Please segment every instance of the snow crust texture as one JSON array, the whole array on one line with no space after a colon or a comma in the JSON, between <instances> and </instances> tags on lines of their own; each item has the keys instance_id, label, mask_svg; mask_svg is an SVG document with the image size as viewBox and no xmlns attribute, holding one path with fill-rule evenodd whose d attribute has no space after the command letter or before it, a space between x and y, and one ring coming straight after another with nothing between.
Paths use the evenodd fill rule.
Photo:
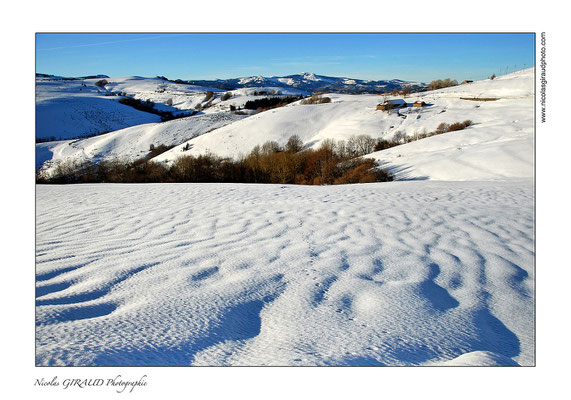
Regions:
<instances>
[{"instance_id":1,"label":"snow crust texture","mask_svg":"<svg viewBox=\"0 0 571 400\"><path fill-rule=\"evenodd\" d=\"M415 181L328 187L253 185L180 184L37 186L36 229L36 365L162 366L217 365L534 365L534 242L533 181L513 179L506 182L457 182Z\"/></svg>"}]
</instances>

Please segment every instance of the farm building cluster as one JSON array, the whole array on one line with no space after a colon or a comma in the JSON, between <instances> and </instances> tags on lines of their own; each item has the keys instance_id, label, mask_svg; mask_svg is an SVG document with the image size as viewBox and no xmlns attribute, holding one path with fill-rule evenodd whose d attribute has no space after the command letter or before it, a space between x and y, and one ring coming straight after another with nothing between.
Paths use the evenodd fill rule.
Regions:
<instances>
[{"instance_id":1,"label":"farm building cluster","mask_svg":"<svg viewBox=\"0 0 571 400\"><path fill-rule=\"evenodd\" d=\"M390 99L392 100L387 100L382 103L377 105L376 109L378 110L385 111L407 107L408 105L406 101L402 99ZM415 101L412 106L415 107L425 107L426 105L427 104L423 101Z\"/></svg>"}]
</instances>

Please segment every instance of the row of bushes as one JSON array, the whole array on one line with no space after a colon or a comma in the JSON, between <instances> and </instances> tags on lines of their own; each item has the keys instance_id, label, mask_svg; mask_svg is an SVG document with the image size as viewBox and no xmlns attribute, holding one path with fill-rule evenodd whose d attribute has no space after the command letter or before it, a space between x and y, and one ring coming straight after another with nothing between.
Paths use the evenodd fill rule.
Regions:
<instances>
[{"instance_id":1,"label":"row of bushes","mask_svg":"<svg viewBox=\"0 0 571 400\"><path fill-rule=\"evenodd\" d=\"M273 89L269 90L261 90L252 92L251 95L255 96L268 95L282 95L283 92L280 90L277 91Z\"/></svg>"},{"instance_id":2,"label":"row of bushes","mask_svg":"<svg viewBox=\"0 0 571 400\"><path fill-rule=\"evenodd\" d=\"M434 131L417 133L407 136L402 132L397 132L391 140L379 138L375 139L368 135L351 136L347 141L343 140L337 142L333 141L332 142L336 152L346 158L359 157L374 152L383 150L403 144L448 132L462 130L474 123L470 120L466 120L462 122L456 122L451 124L445 123L441 123Z\"/></svg>"},{"instance_id":3,"label":"row of bushes","mask_svg":"<svg viewBox=\"0 0 571 400\"><path fill-rule=\"evenodd\" d=\"M123 97L119 99L119 103L132 107L140 111L151 113L155 114L160 116L162 122L170 121L171 120L191 116L195 113L179 113L175 114L171 112L158 110L154 107L154 103L151 101L143 101L130 97ZM172 105L172 99L171 102Z\"/></svg>"},{"instance_id":4,"label":"row of bushes","mask_svg":"<svg viewBox=\"0 0 571 400\"><path fill-rule=\"evenodd\" d=\"M449 78L447 78L443 80L435 80L431 82L428 86L429 91L430 90L434 90L458 85L458 83L456 80L452 80Z\"/></svg>"},{"instance_id":5,"label":"row of bushes","mask_svg":"<svg viewBox=\"0 0 571 400\"><path fill-rule=\"evenodd\" d=\"M43 143L47 142L56 141L56 137L54 136L48 136L50 137L38 138L38 136L35 140L35 143Z\"/></svg>"},{"instance_id":6,"label":"row of bushes","mask_svg":"<svg viewBox=\"0 0 571 400\"><path fill-rule=\"evenodd\" d=\"M449 125L445 123L440 124L437 129L438 131L439 127L442 132L440 133L462 130L469 126L473 124L471 120L466 120L462 122L456 122Z\"/></svg>"},{"instance_id":7,"label":"row of bushes","mask_svg":"<svg viewBox=\"0 0 571 400\"><path fill-rule=\"evenodd\" d=\"M245 178L250 182L287 183L311 185L357 183L388 181L392 180L391 174L386 170L378 169L373 159L364 159L360 157L353 157L339 151L334 140L327 140L323 142L320 148L316 150L312 149L301 150L303 144L297 135L293 135L283 147L276 142L270 141L260 146L256 146L247 156L237 161L246 174Z\"/></svg>"},{"instance_id":8,"label":"row of bushes","mask_svg":"<svg viewBox=\"0 0 571 400\"><path fill-rule=\"evenodd\" d=\"M378 169L374 159L350 158L338 151L334 141L327 141L317 150L309 149L300 151L302 144L298 137L292 136L285 146L281 146L275 142L267 142L261 146L257 146L247 155L236 160L220 157L210 154L195 156L190 155L179 158L170 166L153 162L146 158L132 162L118 159L96 163L87 161L67 160L57 163L49 175L39 170L36 183L91 183L104 182L127 183L162 182L212 182L301 184L312 185L357 183L391 181L393 176L386 170Z\"/></svg>"},{"instance_id":9,"label":"row of bushes","mask_svg":"<svg viewBox=\"0 0 571 400\"><path fill-rule=\"evenodd\" d=\"M282 106L302 99L302 96L287 96L285 97L268 97L260 99L252 100L246 102L244 106L245 109L255 110L259 110L261 111Z\"/></svg>"},{"instance_id":10,"label":"row of bushes","mask_svg":"<svg viewBox=\"0 0 571 400\"><path fill-rule=\"evenodd\" d=\"M43 184L63 184L86 183L99 183L103 182L124 183L162 182L165 176L165 169L162 165L143 159L133 162L117 159L102 161L97 163L89 161L81 160L69 159L58 162L53 166L49 175L41 170L36 173L36 183Z\"/></svg>"},{"instance_id":11,"label":"row of bushes","mask_svg":"<svg viewBox=\"0 0 571 400\"><path fill-rule=\"evenodd\" d=\"M451 123L453 124L443 123L439 124L434 131L430 132L423 131L419 133L417 132L412 135L405 136L405 134L399 131L394 135L393 139L389 141L382 139L378 139L375 147L375 151L379 151L405 143L409 143L418 140L448 132L463 130L474 123L470 120L464 120L466 121Z\"/></svg>"}]
</instances>

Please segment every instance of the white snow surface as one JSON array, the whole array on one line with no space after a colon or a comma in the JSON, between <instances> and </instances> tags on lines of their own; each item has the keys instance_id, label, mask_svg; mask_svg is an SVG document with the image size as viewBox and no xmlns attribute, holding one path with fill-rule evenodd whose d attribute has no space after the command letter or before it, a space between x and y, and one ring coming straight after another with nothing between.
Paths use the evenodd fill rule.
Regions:
<instances>
[{"instance_id":1,"label":"white snow surface","mask_svg":"<svg viewBox=\"0 0 571 400\"><path fill-rule=\"evenodd\" d=\"M512 179L503 181L465 182L416 181L321 187L230 184L37 185L36 193L36 365L162 366L167 365L443 365L534 365L534 200L533 179Z\"/></svg>"}]
</instances>

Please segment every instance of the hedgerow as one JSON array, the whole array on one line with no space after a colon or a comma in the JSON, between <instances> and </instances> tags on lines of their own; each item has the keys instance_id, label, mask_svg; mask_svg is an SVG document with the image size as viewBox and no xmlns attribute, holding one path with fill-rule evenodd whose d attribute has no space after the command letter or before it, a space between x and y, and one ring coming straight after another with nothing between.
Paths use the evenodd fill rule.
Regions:
<instances>
[{"instance_id":1,"label":"hedgerow","mask_svg":"<svg viewBox=\"0 0 571 400\"><path fill-rule=\"evenodd\" d=\"M148 157L134 161L115 159L97 163L86 161L61 161L52 168L49 175L44 171L39 171L36 178L36 183L78 183L101 182L131 183L152 182L215 182L299 184L314 185L392 181L392 176L387 170L379 170L374 160L354 157L348 153L338 151L334 141L325 141L319 149L301 149L301 141L294 134L284 147L275 142L267 142L254 148L249 154L238 159L225 159L212 154L195 155L186 155L178 158L169 166L151 161ZM168 146L154 146L150 149L152 154L158 151L164 151Z\"/></svg>"}]
</instances>

